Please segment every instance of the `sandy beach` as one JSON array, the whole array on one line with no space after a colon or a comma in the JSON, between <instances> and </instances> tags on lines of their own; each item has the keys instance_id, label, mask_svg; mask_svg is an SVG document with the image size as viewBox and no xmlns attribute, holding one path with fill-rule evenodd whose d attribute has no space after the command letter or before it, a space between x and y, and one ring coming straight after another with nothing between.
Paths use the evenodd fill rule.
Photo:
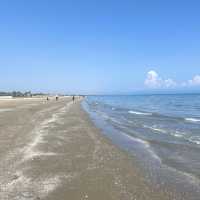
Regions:
<instances>
[{"instance_id":1,"label":"sandy beach","mask_svg":"<svg viewBox=\"0 0 200 200\"><path fill-rule=\"evenodd\" d=\"M56 200L81 200L85 199L98 200L136 200L176 199L168 192L160 191L146 181L142 173L134 162L132 157L112 144L108 139L104 138L100 132L93 124L86 113L82 108L79 100L73 103L70 98L62 98L57 102L53 99L48 102L43 99L13 100L0 100L0 199L5 200L37 200L41 199Z\"/></svg>"}]
</instances>

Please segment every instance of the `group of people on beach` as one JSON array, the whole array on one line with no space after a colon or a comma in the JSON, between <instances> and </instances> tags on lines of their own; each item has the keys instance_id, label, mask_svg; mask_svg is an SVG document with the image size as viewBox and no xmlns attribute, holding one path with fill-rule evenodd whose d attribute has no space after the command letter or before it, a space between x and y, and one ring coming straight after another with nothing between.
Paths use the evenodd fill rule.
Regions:
<instances>
[{"instance_id":1,"label":"group of people on beach","mask_svg":"<svg viewBox=\"0 0 200 200\"><path fill-rule=\"evenodd\" d=\"M75 102L75 96L73 94L72 99L72 101ZM57 102L59 99L58 95L55 95L57 96L55 97ZM48 102L50 100L48 96L46 99Z\"/></svg>"}]
</instances>

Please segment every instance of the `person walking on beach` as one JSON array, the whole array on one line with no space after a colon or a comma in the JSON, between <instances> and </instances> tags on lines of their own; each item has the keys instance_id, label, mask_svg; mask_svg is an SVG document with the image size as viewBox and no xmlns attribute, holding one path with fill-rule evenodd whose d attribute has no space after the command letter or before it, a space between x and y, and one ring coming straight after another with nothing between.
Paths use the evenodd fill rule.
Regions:
<instances>
[{"instance_id":1,"label":"person walking on beach","mask_svg":"<svg viewBox=\"0 0 200 200\"><path fill-rule=\"evenodd\" d=\"M58 101L58 95L56 95L56 101Z\"/></svg>"},{"instance_id":2,"label":"person walking on beach","mask_svg":"<svg viewBox=\"0 0 200 200\"><path fill-rule=\"evenodd\" d=\"M72 99L73 103L75 100L75 96L73 96Z\"/></svg>"}]
</instances>

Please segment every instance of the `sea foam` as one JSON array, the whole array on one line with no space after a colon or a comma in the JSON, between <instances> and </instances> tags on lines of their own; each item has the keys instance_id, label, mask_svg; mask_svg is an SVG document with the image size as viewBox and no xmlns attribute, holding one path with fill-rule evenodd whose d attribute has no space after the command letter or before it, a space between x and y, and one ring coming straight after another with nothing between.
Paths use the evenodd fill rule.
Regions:
<instances>
[{"instance_id":1,"label":"sea foam","mask_svg":"<svg viewBox=\"0 0 200 200\"><path fill-rule=\"evenodd\" d=\"M185 118L186 121L195 122L200 122L200 118Z\"/></svg>"},{"instance_id":2,"label":"sea foam","mask_svg":"<svg viewBox=\"0 0 200 200\"><path fill-rule=\"evenodd\" d=\"M135 111L130 110L129 112L128 110L128 113L138 115L152 115L152 113L147 113Z\"/></svg>"}]
</instances>

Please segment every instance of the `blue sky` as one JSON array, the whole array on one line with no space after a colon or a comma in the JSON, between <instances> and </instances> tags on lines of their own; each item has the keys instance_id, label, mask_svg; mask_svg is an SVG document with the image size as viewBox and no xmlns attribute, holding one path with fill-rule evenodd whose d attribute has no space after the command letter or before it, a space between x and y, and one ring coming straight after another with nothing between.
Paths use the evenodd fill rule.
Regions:
<instances>
[{"instance_id":1,"label":"blue sky","mask_svg":"<svg viewBox=\"0 0 200 200\"><path fill-rule=\"evenodd\" d=\"M26 90L50 92L91 93L129 93L140 90L163 89L187 89L200 88L200 11L200 1L158 0L126 0L122 1L106 0L97 1L93 0L38 0L30 1L22 0L14 1L8 0L0 2L0 72L1 76L0 83L0 90Z\"/></svg>"}]
</instances>

